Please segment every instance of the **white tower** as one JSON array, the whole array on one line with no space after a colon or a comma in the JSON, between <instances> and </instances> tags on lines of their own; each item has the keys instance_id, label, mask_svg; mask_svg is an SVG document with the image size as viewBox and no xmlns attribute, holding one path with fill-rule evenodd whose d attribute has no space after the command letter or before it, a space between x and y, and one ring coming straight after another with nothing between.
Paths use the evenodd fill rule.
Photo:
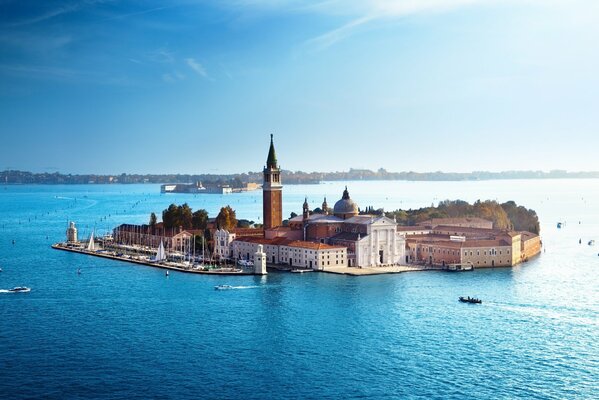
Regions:
<instances>
[{"instance_id":1,"label":"white tower","mask_svg":"<svg viewBox=\"0 0 599 400\"><path fill-rule=\"evenodd\" d=\"M266 255L263 251L263 247L262 245L258 245L256 253L254 255L254 273L258 275L265 275L267 274L266 265Z\"/></svg>"},{"instance_id":2,"label":"white tower","mask_svg":"<svg viewBox=\"0 0 599 400\"><path fill-rule=\"evenodd\" d=\"M74 243L78 242L77 231L77 229L74 222L70 222L66 232L67 240L67 242L72 243Z\"/></svg>"}]
</instances>

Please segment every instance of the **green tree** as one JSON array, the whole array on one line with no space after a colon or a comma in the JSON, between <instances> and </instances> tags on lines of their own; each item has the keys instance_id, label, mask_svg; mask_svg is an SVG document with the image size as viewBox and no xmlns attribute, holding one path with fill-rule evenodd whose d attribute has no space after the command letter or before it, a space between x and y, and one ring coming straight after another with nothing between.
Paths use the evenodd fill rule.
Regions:
<instances>
[{"instance_id":1,"label":"green tree","mask_svg":"<svg viewBox=\"0 0 599 400\"><path fill-rule=\"evenodd\" d=\"M192 218L192 225L193 229L206 229L208 220L208 213L205 209L201 209L194 212L193 211Z\"/></svg>"},{"instance_id":2,"label":"green tree","mask_svg":"<svg viewBox=\"0 0 599 400\"><path fill-rule=\"evenodd\" d=\"M183 227L183 229L188 229L192 228L193 214L192 210L187 203L182 204L184 205L179 206L177 211L178 215L178 218L179 226Z\"/></svg>"},{"instance_id":3,"label":"green tree","mask_svg":"<svg viewBox=\"0 0 599 400\"><path fill-rule=\"evenodd\" d=\"M149 225L150 227L154 228L157 222L157 218L155 213L153 211L150 216Z\"/></svg>"},{"instance_id":4,"label":"green tree","mask_svg":"<svg viewBox=\"0 0 599 400\"><path fill-rule=\"evenodd\" d=\"M164 226L166 229L170 229L175 227L179 225L177 216L178 212L178 208L175 204L171 204L167 209L162 212L162 219Z\"/></svg>"}]
</instances>

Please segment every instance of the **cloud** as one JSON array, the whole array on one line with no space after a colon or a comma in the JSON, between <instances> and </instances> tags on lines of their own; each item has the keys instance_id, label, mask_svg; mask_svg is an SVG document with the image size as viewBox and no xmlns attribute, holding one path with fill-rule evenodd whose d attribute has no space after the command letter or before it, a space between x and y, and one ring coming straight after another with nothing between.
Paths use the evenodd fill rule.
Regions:
<instances>
[{"instance_id":1,"label":"cloud","mask_svg":"<svg viewBox=\"0 0 599 400\"><path fill-rule=\"evenodd\" d=\"M185 61L190 68L199 75L205 78L209 77L208 76L206 71L204 67L198 62L195 59L191 58L187 58Z\"/></svg>"},{"instance_id":2,"label":"cloud","mask_svg":"<svg viewBox=\"0 0 599 400\"><path fill-rule=\"evenodd\" d=\"M172 83L176 82L176 80L170 73L166 73L162 75L162 80L167 83Z\"/></svg>"},{"instance_id":3,"label":"cloud","mask_svg":"<svg viewBox=\"0 0 599 400\"><path fill-rule=\"evenodd\" d=\"M31 18L19 21L8 25L10 27L17 27L35 24L43 21L47 20L66 14L78 11L86 7L111 1L113 0L84 0L86 1L76 2L72 3L63 5L50 10L44 13Z\"/></svg>"},{"instance_id":4,"label":"cloud","mask_svg":"<svg viewBox=\"0 0 599 400\"><path fill-rule=\"evenodd\" d=\"M176 60L172 52L165 48L159 48L147 54L148 60L158 63L172 63Z\"/></svg>"},{"instance_id":5,"label":"cloud","mask_svg":"<svg viewBox=\"0 0 599 400\"><path fill-rule=\"evenodd\" d=\"M368 24L385 19L391 20L415 14L426 12L442 12L449 11L456 8L478 3L489 3L497 0L370 0L362 3L367 5L362 8L362 15L339 27L313 38L307 40L304 44L317 50L323 50L352 35L360 28Z\"/></svg>"},{"instance_id":6,"label":"cloud","mask_svg":"<svg viewBox=\"0 0 599 400\"><path fill-rule=\"evenodd\" d=\"M180 72L176 70L175 70L168 73L164 73L162 76L162 80L167 83L173 83L181 81L185 79L185 75Z\"/></svg>"}]
</instances>

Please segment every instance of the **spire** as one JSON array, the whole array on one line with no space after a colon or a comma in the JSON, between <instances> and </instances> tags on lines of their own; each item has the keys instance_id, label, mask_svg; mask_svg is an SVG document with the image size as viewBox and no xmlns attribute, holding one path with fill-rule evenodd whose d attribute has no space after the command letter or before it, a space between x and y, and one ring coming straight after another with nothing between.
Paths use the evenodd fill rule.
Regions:
<instances>
[{"instance_id":1,"label":"spire","mask_svg":"<svg viewBox=\"0 0 599 400\"><path fill-rule=\"evenodd\" d=\"M349 193L347 189L347 186L345 186L345 189L343 193L342 199L347 200L351 199L350 198Z\"/></svg>"},{"instance_id":2,"label":"spire","mask_svg":"<svg viewBox=\"0 0 599 400\"><path fill-rule=\"evenodd\" d=\"M273 134L270 134L271 138L270 147L268 155L266 164L266 168L271 169L277 169L277 162L274 145L273 140Z\"/></svg>"},{"instance_id":3,"label":"spire","mask_svg":"<svg viewBox=\"0 0 599 400\"><path fill-rule=\"evenodd\" d=\"M309 206L307 201L307 197L306 195L305 201L303 205L303 220L307 220L309 217Z\"/></svg>"},{"instance_id":4,"label":"spire","mask_svg":"<svg viewBox=\"0 0 599 400\"><path fill-rule=\"evenodd\" d=\"M322 204L322 210L325 215L328 215L328 205L326 200L326 196L325 195L324 200Z\"/></svg>"}]
</instances>

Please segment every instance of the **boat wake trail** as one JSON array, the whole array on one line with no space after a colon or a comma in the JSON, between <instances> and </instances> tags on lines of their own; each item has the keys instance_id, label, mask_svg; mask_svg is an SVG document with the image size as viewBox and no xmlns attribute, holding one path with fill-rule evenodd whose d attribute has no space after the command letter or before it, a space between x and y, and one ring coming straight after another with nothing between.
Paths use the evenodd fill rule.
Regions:
<instances>
[{"instance_id":1,"label":"boat wake trail","mask_svg":"<svg viewBox=\"0 0 599 400\"><path fill-rule=\"evenodd\" d=\"M4 289L0 289L0 293L12 293L8 290Z\"/></svg>"},{"instance_id":2,"label":"boat wake trail","mask_svg":"<svg viewBox=\"0 0 599 400\"><path fill-rule=\"evenodd\" d=\"M260 288L260 286L232 286L232 289L240 290L247 289L251 289Z\"/></svg>"}]
</instances>

